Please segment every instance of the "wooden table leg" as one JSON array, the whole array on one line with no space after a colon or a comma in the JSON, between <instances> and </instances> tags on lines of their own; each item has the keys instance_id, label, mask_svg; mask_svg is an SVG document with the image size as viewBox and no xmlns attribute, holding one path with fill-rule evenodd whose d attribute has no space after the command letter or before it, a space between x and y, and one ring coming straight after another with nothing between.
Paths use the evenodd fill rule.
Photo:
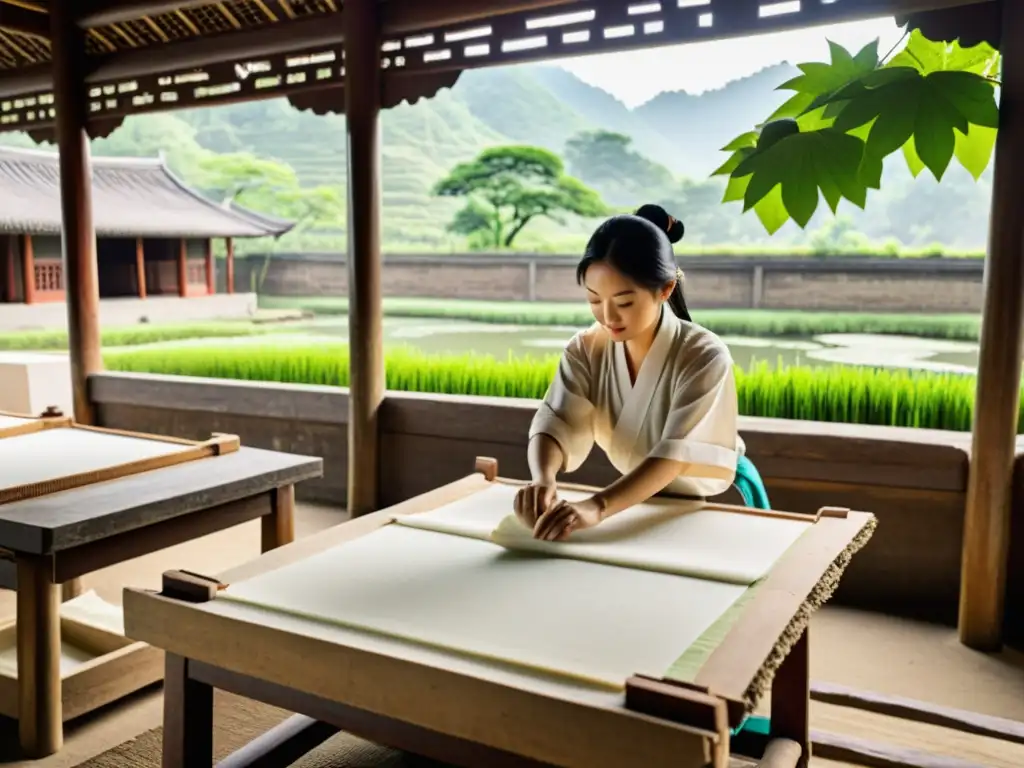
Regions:
<instances>
[{"instance_id":1,"label":"wooden table leg","mask_svg":"<svg viewBox=\"0 0 1024 768\"><path fill-rule=\"evenodd\" d=\"M295 505L294 486L290 485L278 489L272 493L272 512L262 518L261 539L261 549L263 553L290 543L294 541L294 511Z\"/></svg>"},{"instance_id":2,"label":"wooden table leg","mask_svg":"<svg viewBox=\"0 0 1024 768\"><path fill-rule=\"evenodd\" d=\"M165 653L164 706L162 744L163 749L162 768L207 768L213 765L213 690L211 686L190 679L188 675L188 660L176 655Z\"/></svg>"},{"instance_id":3,"label":"wooden table leg","mask_svg":"<svg viewBox=\"0 0 1024 768\"><path fill-rule=\"evenodd\" d=\"M75 598L81 595L83 591L82 579L79 577L61 583L61 598L62 602L66 602Z\"/></svg>"},{"instance_id":4,"label":"wooden table leg","mask_svg":"<svg viewBox=\"0 0 1024 768\"><path fill-rule=\"evenodd\" d=\"M800 745L803 751L797 768L808 768L811 752L809 715L810 703L809 687L810 683L808 627L793 647L775 675L771 691L771 737L790 739Z\"/></svg>"},{"instance_id":5,"label":"wooden table leg","mask_svg":"<svg viewBox=\"0 0 1024 768\"><path fill-rule=\"evenodd\" d=\"M21 749L29 759L40 759L59 752L63 745L62 689L60 674L61 637L60 622L60 592L53 580L53 564L49 557L17 555L16 560L17 575L16 612L16 638L19 702L19 733Z\"/></svg>"}]
</instances>

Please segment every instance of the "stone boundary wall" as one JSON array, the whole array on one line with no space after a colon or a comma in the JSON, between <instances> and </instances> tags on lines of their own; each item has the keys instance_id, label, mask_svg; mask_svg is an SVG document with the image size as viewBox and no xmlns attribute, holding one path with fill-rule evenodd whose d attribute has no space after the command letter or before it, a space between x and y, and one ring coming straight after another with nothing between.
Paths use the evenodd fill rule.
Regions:
<instances>
[{"instance_id":1,"label":"stone boundary wall","mask_svg":"<svg viewBox=\"0 0 1024 768\"><path fill-rule=\"evenodd\" d=\"M906 259L857 257L825 258L774 258L701 256L678 259L686 275L687 302L693 308L752 308L790 310L957 313L981 312L983 264L981 259L929 258ZM384 257L383 286L384 296L505 301L580 301L582 295L575 281L576 257L524 254L477 254L427 255L389 254ZM241 257L236 267L236 290L275 296L347 296L347 265L343 254L280 254Z\"/></svg>"}]
</instances>

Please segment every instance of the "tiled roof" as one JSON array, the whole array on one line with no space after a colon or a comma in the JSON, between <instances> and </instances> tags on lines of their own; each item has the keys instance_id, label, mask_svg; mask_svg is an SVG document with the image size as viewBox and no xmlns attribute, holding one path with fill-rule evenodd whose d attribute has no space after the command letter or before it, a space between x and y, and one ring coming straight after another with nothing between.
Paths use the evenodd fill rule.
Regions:
<instances>
[{"instance_id":1,"label":"tiled roof","mask_svg":"<svg viewBox=\"0 0 1024 768\"><path fill-rule=\"evenodd\" d=\"M92 206L97 235L107 237L252 237L279 236L292 228L295 223L258 214L234 204L221 205L192 190L170 171L162 159L109 157L92 156L93 193ZM58 160L57 153L0 146L0 233L60 234L62 228Z\"/></svg>"}]
</instances>

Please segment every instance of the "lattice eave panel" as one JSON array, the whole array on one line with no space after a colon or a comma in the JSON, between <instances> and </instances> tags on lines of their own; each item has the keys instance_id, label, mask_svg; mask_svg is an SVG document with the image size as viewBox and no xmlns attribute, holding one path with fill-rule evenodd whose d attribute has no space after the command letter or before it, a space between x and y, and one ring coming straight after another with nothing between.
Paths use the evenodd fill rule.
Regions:
<instances>
[{"instance_id":1,"label":"lattice eave panel","mask_svg":"<svg viewBox=\"0 0 1024 768\"><path fill-rule=\"evenodd\" d=\"M572 11L539 11L504 15L489 22L421 30L383 41L381 56L385 106L430 96L451 84L464 69L684 43L733 36L741 36L891 14L900 4L893 0L595 0L571 4ZM130 114L214 105L237 101L307 94L322 89L340 89L345 79L341 44L293 53L232 62L162 75L100 83L89 89L89 112L98 129ZM192 19L197 34L221 31L224 25L287 25L281 14L294 18L325 13L325 23L338 24L335 0L253 0L231 0L225 3L155 17L167 34L185 35L181 27L172 28L170 17L180 15ZM0 130L37 131L51 125L54 113L52 93L38 92L0 101ZM322 99L302 98L294 101L322 109L342 103L337 95ZM991 10L995 2L983 2L970 8ZM0 67L5 55L0 44Z\"/></svg>"},{"instance_id":2,"label":"lattice eave panel","mask_svg":"<svg viewBox=\"0 0 1024 768\"><path fill-rule=\"evenodd\" d=\"M656 0L646 1L597 0L572 4L571 10L554 9L506 15L485 23L427 29L385 41L385 65L416 73L522 63L546 59L604 53L774 32L781 30L846 21L858 18L890 15L898 3L891 0Z\"/></svg>"}]
</instances>

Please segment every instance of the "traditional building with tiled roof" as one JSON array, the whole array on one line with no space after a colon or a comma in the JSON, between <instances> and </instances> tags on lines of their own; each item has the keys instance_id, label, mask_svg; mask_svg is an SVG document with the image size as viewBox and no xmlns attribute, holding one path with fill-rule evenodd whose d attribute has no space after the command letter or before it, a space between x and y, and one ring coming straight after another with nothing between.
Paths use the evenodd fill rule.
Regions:
<instances>
[{"instance_id":1,"label":"traditional building with tiled roof","mask_svg":"<svg viewBox=\"0 0 1024 768\"><path fill-rule=\"evenodd\" d=\"M101 298L144 298L148 295L200 296L217 292L212 239L225 237L227 244L225 291L233 292L233 238L279 237L291 229L295 223L245 209L232 201L220 205L190 188L170 170L162 158L93 157L92 162L92 206L96 227L98 268ZM0 304L64 301L61 234L62 228L58 158L56 153L0 146L0 300Z\"/></svg>"}]
</instances>

